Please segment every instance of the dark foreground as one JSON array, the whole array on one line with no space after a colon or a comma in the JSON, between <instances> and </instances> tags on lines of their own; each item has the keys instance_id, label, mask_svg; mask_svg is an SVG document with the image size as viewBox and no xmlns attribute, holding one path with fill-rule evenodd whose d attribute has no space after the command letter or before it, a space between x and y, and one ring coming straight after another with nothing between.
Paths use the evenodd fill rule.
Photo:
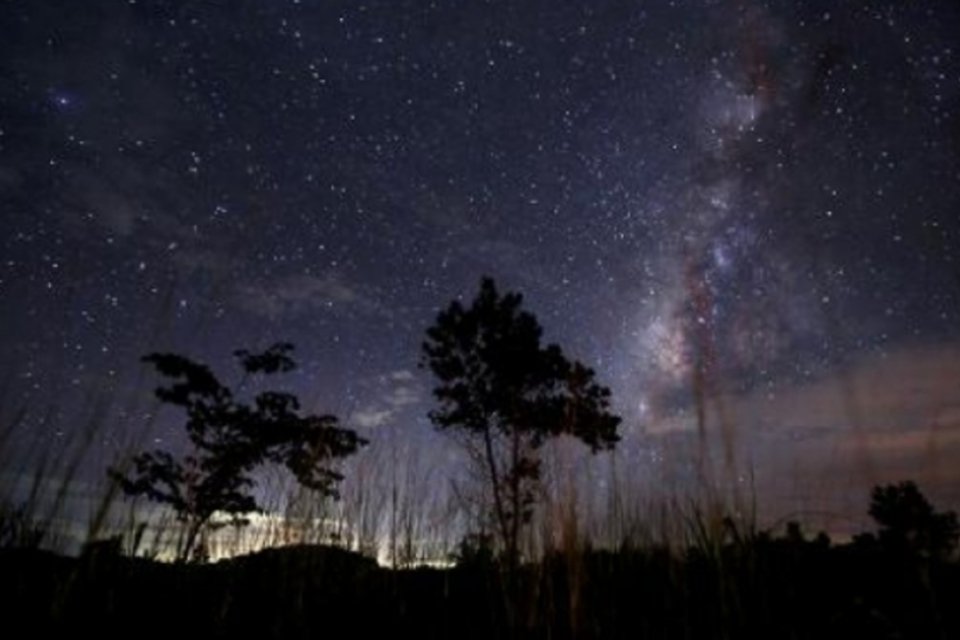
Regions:
<instances>
[{"instance_id":1,"label":"dark foreground","mask_svg":"<svg viewBox=\"0 0 960 640\"><path fill-rule=\"evenodd\" d=\"M525 569L513 587L491 563L477 559L452 569L389 570L359 555L326 547L288 547L209 565L170 565L101 552L71 559L40 551L0 551L0 594L7 629L23 629L35 637L62 637L91 633L97 638L297 638L346 636L358 638L497 638L960 638L960 567L954 562L888 551L875 545L832 546L826 541L763 537L680 553L651 550L556 555Z\"/></svg>"}]
</instances>

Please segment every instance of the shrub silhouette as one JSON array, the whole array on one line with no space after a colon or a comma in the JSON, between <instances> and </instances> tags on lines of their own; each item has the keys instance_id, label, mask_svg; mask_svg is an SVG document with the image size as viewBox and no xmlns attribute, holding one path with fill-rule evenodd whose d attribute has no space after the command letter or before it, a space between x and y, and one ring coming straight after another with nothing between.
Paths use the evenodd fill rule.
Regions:
<instances>
[{"instance_id":1,"label":"shrub silhouette","mask_svg":"<svg viewBox=\"0 0 960 640\"><path fill-rule=\"evenodd\" d=\"M132 472L113 467L108 472L128 496L143 496L172 508L186 529L177 552L179 560L202 558L201 535L216 513L227 514L234 525L247 524L244 515L261 510L251 491L255 483L252 474L259 466L269 463L284 465L303 486L336 498L336 485L343 478L328 463L356 452L366 441L351 430L340 427L334 415L299 415L299 400L292 394L274 391L261 392L248 404L238 400L233 391L221 383L208 367L180 355L154 353L143 357L163 376L171 380L170 385L157 388L155 394L162 402L183 408L186 414L185 428L193 451L179 459L167 451L142 452L132 459ZM250 375L286 372L296 368L290 354L294 347L288 343L276 343L264 352L235 351L247 380Z\"/></svg>"},{"instance_id":2,"label":"shrub silhouette","mask_svg":"<svg viewBox=\"0 0 960 640\"><path fill-rule=\"evenodd\" d=\"M455 300L438 315L423 344L421 366L428 366L440 384L432 390L440 407L429 414L437 429L455 429L465 435L476 453L474 458L493 493L492 515L498 538L511 568L517 563L520 528L529 520L535 499L534 487L541 471L537 451L548 438L565 434L577 437L594 451L613 448L619 439L617 429L621 419L609 412L609 389L594 383L594 372L579 362L570 362L557 344L541 345L542 328L531 313L521 310L522 296L516 293L499 294L493 279L483 278L478 295L468 309Z\"/></svg>"},{"instance_id":3,"label":"shrub silhouette","mask_svg":"<svg viewBox=\"0 0 960 640\"><path fill-rule=\"evenodd\" d=\"M469 533L462 538L451 558L458 567L465 568L488 567L493 565L495 560L494 549L494 541L491 535L484 533Z\"/></svg>"},{"instance_id":4,"label":"shrub silhouette","mask_svg":"<svg viewBox=\"0 0 960 640\"><path fill-rule=\"evenodd\" d=\"M884 550L897 553L945 560L955 550L960 532L956 513L949 511L941 513L935 511L913 481L905 481L895 485L878 486L873 489L869 513L880 526L876 540ZM862 543L868 539L861 538Z\"/></svg>"}]
</instances>

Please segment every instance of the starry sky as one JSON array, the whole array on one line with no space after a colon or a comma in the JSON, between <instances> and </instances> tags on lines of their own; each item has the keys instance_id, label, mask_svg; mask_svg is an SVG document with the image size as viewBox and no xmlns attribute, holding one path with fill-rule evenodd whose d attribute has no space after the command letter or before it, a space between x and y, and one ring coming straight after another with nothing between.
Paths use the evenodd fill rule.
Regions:
<instances>
[{"instance_id":1,"label":"starry sky","mask_svg":"<svg viewBox=\"0 0 960 640\"><path fill-rule=\"evenodd\" d=\"M373 438L389 432L422 450L446 451L427 421L431 381L417 366L424 330L453 298L471 299L483 274L523 296L550 339L596 370L624 419L619 471L647 488L688 483L697 442L696 405L705 406L710 447L740 484L748 468L772 514L804 509L863 510L871 482L913 477L946 504L960 504L960 475L948 461L960 453L960 34L960 5L942 1L880 2L720 0L593 2L235 0L230 2L5 0L0 7L0 410L15 447L45 452L65 444L80 424L102 423L94 449L108 459L153 417L140 405L156 381L138 360L149 351L176 351L204 360L231 380L232 350L291 340L301 367L288 381L314 411L332 411ZM705 363L702 382L692 383L695 362ZM159 424L159 442L179 427Z\"/></svg>"}]
</instances>

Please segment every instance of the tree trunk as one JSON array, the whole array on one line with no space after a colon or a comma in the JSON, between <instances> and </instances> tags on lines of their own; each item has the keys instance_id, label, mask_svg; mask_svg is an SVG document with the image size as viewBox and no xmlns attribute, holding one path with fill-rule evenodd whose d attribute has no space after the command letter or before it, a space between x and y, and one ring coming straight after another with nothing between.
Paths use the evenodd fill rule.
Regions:
<instances>
[{"instance_id":1,"label":"tree trunk","mask_svg":"<svg viewBox=\"0 0 960 640\"><path fill-rule=\"evenodd\" d=\"M511 504L510 535L508 551L508 567L511 575L515 574L519 558L519 536L521 517L521 477L519 472L520 452L520 435L518 430L514 429L512 436L511 457L511 481L510 485L511 497Z\"/></svg>"},{"instance_id":2,"label":"tree trunk","mask_svg":"<svg viewBox=\"0 0 960 640\"><path fill-rule=\"evenodd\" d=\"M494 508L501 539L506 547L509 537L509 527L503 502L502 489L500 485L500 479L495 457L491 435L489 429L484 429L484 441L486 458L491 479L492 488L494 496Z\"/></svg>"}]
</instances>

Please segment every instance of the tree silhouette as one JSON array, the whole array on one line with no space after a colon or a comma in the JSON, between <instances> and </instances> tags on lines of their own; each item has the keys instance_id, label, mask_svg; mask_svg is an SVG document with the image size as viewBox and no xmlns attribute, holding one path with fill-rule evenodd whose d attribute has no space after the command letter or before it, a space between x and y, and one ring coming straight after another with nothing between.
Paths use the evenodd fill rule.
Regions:
<instances>
[{"instance_id":1,"label":"tree silhouette","mask_svg":"<svg viewBox=\"0 0 960 640\"><path fill-rule=\"evenodd\" d=\"M262 510L251 492L255 484L252 474L260 466L268 463L284 465L302 486L336 498L336 486L343 476L328 465L332 461L354 453L367 442L351 430L339 427L338 419L332 415L299 415L300 403L293 394L267 390L256 395L251 403L240 402L232 390L222 384L207 366L176 354L152 353L141 359L152 364L161 375L171 380L169 386L158 387L154 393L160 401L182 408L186 414L186 430L193 451L179 459L167 451L142 452L133 458L129 469L110 468L108 472L127 495L144 497L171 507L186 529L176 554L182 560L202 557L201 535L217 513L229 516L232 523L239 526L247 523L244 515ZM243 380L258 374L266 375L293 370L296 365L289 354L294 349L290 343L276 343L264 352L235 351L243 371Z\"/></svg>"},{"instance_id":2,"label":"tree silhouette","mask_svg":"<svg viewBox=\"0 0 960 640\"><path fill-rule=\"evenodd\" d=\"M564 433L576 437L594 451L613 448L619 439L617 429L621 419L609 412L609 389L594 383L594 372L579 362L570 362L556 344L541 346L542 329L533 315L521 310L522 296L516 293L499 294L492 278L483 278L478 296L468 309L455 301L437 315L436 321L427 331L420 367L428 366L440 383L432 390L440 407L429 414L432 421L439 430L454 429L465 436L481 472L492 492L492 517L510 568L517 564L520 527L529 520L535 500L534 490L541 470L537 451L547 439Z\"/></svg>"},{"instance_id":3,"label":"tree silhouette","mask_svg":"<svg viewBox=\"0 0 960 640\"><path fill-rule=\"evenodd\" d=\"M948 557L956 547L960 533L956 512L949 511L938 514L913 482L906 481L895 485L878 486L873 489L869 513L880 526L878 541L883 548L895 553L940 559Z\"/></svg>"}]
</instances>

